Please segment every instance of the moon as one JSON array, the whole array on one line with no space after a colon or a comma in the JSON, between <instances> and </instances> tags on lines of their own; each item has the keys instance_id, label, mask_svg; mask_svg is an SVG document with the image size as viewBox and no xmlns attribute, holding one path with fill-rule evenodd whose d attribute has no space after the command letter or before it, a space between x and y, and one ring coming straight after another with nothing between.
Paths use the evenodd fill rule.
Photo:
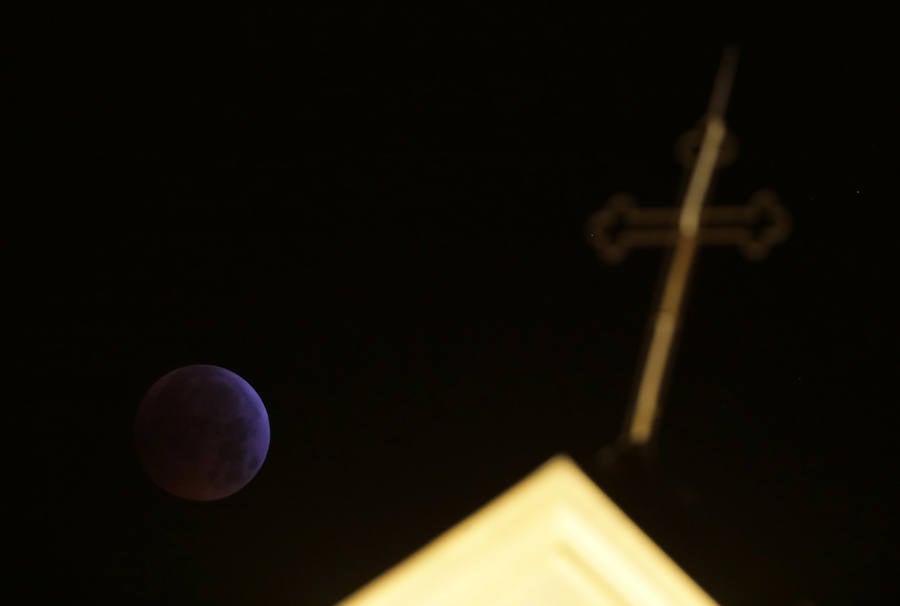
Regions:
<instances>
[{"instance_id":1,"label":"moon","mask_svg":"<svg viewBox=\"0 0 900 606\"><path fill-rule=\"evenodd\" d=\"M175 496L192 501L213 501L232 495L246 486L258 473L267 455L270 438L270 429L267 411L259 395L247 381L232 371L215 365L198 364L178 368L162 376L148 390L139 405L135 423L135 438L138 457L145 472L158 487Z\"/></svg>"}]
</instances>

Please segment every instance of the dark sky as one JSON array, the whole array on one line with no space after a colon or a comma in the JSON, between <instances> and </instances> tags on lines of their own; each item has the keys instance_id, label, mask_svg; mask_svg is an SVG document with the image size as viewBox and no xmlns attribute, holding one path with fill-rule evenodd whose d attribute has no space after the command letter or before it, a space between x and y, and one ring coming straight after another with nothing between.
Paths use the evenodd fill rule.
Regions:
<instances>
[{"instance_id":1,"label":"dark sky","mask_svg":"<svg viewBox=\"0 0 900 606\"><path fill-rule=\"evenodd\" d=\"M715 598L725 604L844 604L886 597L896 590L897 546L887 538L893 514L896 318L885 294L896 273L889 241L875 235L891 202L878 169L888 148L880 40L869 19L849 16L818 23L741 13L719 22L631 7L596 15L441 11L333 8L206 15L56 15L36 43L12 52L31 143L51 166L22 206L28 219L6 233L22 308L12 329L26 334L33 362L24 370L35 452L24 521L34 552L35 587L76 604L117 599L126 604L333 604L483 505L556 453L567 452ZM731 41L742 50L727 121L741 145L737 163L721 171L711 204L740 204L761 187L774 188L795 219L792 237L763 261L749 262L733 249L703 249L695 270L660 434L658 456L648 469L598 469L593 455L617 436L632 389L664 252L640 251L614 267L600 264L583 238L584 221L615 191L633 192L644 205L674 205L683 177L672 144L702 116L723 45ZM161 493L142 474L133 451L132 422L142 393L166 371L192 362L224 365L248 379L267 404L273 434L267 462L247 489L221 502L196 504Z\"/></svg>"}]
</instances>

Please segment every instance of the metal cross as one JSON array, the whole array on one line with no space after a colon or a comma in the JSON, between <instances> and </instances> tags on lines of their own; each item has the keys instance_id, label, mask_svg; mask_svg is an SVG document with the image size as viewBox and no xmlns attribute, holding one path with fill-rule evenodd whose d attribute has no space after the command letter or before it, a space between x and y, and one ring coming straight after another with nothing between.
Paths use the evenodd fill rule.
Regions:
<instances>
[{"instance_id":1,"label":"metal cross","mask_svg":"<svg viewBox=\"0 0 900 606\"><path fill-rule=\"evenodd\" d=\"M728 48L724 53L714 85L708 109L699 129L687 133L677 142L676 151L690 173L682 202L679 208L639 208L628 194L616 194L609 199L605 208L593 214L587 222L587 238L601 260L610 263L620 262L631 248L673 246L672 254L665 272L663 285L652 320L650 340L643 359L635 398L631 405L619 446L641 450L650 444L659 422L660 396L679 324L683 300L698 245L735 245L750 259L762 259L773 245L786 239L790 230L790 216L779 203L777 195L768 189L755 192L745 206L723 206L704 208L715 169L734 160L736 146L726 129L724 114L733 81L737 58L736 49Z\"/></svg>"}]
</instances>

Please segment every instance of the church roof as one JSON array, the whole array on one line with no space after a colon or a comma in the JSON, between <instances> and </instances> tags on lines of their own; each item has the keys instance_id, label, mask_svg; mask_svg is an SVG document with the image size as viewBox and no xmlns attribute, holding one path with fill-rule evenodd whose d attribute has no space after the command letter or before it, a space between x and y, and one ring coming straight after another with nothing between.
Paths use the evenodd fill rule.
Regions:
<instances>
[{"instance_id":1,"label":"church roof","mask_svg":"<svg viewBox=\"0 0 900 606\"><path fill-rule=\"evenodd\" d=\"M406 559L341 602L341 606L385 606L389 604L415 604L423 606L478 605L504 606L535 605L706 605L716 603L630 519L567 455L556 455L510 489Z\"/></svg>"}]
</instances>

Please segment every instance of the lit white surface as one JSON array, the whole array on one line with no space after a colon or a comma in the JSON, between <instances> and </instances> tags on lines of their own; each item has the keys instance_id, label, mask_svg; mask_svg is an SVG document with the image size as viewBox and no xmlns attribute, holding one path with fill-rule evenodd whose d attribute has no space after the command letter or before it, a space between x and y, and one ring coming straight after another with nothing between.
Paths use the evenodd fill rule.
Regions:
<instances>
[{"instance_id":1,"label":"lit white surface","mask_svg":"<svg viewBox=\"0 0 900 606\"><path fill-rule=\"evenodd\" d=\"M568 456L558 455L486 506L390 570L341 602L340 606L376 606L399 605L443 606L634 605L709 605L716 604L584 474Z\"/></svg>"}]
</instances>

